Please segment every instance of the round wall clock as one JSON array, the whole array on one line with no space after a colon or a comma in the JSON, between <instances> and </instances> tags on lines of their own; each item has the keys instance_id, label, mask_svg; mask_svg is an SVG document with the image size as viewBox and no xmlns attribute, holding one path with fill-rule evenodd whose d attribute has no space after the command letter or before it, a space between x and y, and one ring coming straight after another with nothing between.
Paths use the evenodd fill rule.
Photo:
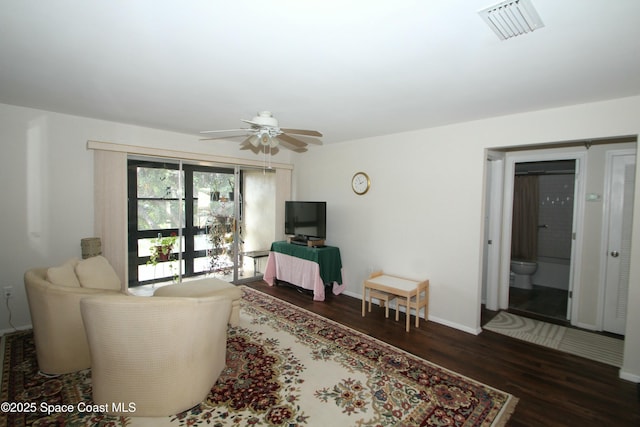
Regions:
<instances>
[{"instance_id":1,"label":"round wall clock","mask_svg":"<svg viewBox=\"0 0 640 427\"><path fill-rule=\"evenodd\" d=\"M365 194L369 189L371 184L370 180L367 174L363 172L358 172L353 175L351 186L353 190L356 194L361 195Z\"/></svg>"}]
</instances>

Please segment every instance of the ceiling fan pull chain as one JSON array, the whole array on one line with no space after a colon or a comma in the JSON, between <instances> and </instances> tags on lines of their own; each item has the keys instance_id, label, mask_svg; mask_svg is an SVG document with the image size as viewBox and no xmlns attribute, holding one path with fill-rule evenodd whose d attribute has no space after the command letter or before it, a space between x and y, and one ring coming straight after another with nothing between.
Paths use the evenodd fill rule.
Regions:
<instances>
[{"instance_id":1,"label":"ceiling fan pull chain","mask_svg":"<svg viewBox=\"0 0 640 427\"><path fill-rule=\"evenodd\" d=\"M263 153L263 175L266 175L266 151L263 145L262 149Z\"/></svg>"}]
</instances>

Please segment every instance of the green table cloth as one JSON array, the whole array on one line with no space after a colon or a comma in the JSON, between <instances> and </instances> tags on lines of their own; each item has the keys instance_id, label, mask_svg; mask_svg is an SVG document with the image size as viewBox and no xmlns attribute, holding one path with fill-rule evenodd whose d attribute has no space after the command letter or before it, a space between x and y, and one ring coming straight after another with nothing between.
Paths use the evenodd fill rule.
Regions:
<instances>
[{"instance_id":1,"label":"green table cloth","mask_svg":"<svg viewBox=\"0 0 640 427\"><path fill-rule=\"evenodd\" d=\"M329 284L335 282L342 285L342 266L339 248L330 246L316 247L312 247L294 244L289 243L285 241L272 242L271 251L315 262L319 265L320 276L325 284Z\"/></svg>"}]
</instances>

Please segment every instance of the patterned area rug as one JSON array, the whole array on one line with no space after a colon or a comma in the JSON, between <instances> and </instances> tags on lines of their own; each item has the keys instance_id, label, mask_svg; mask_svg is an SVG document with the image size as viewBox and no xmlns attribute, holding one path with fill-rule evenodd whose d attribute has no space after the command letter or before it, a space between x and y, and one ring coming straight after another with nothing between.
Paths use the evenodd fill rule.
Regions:
<instances>
[{"instance_id":1,"label":"patterned area rug","mask_svg":"<svg viewBox=\"0 0 640 427\"><path fill-rule=\"evenodd\" d=\"M502 311L482 328L491 331L579 356L618 367L622 367L624 341L622 340L585 331L565 327L515 315L507 312Z\"/></svg>"},{"instance_id":2,"label":"patterned area rug","mask_svg":"<svg viewBox=\"0 0 640 427\"><path fill-rule=\"evenodd\" d=\"M100 426L154 426L173 425L246 426L500 426L505 424L515 407L517 398L447 370L348 328L260 292L244 287L240 325L228 330L227 366L204 403L183 413L161 418L117 417L81 411L91 404L91 370L49 378L38 374L31 331L6 335L1 402L14 402L14 413L0 412L0 425L21 426L85 425ZM41 409L52 409L52 414L43 414Z\"/></svg>"}]
</instances>

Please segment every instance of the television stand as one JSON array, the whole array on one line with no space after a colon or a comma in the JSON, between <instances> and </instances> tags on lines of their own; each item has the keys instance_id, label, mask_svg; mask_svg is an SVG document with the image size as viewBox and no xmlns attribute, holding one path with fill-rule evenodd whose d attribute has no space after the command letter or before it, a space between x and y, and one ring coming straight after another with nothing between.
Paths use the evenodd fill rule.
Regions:
<instances>
[{"instance_id":1,"label":"television stand","mask_svg":"<svg viewBox=\"0 0 640 427\"><path fill-rule=\"evenodd\" d=\"M280 241L272 243L263 278L270 285L274 285L276 280L287 282L296 286L313 291L313 301L324 301L326 284L332 285L332 292L336 295L343 291L344 285L342 279L342 265L339 248L330 246L322 247L311 247L292 244L285 241Z\"/></svg>"}]
</instances>

